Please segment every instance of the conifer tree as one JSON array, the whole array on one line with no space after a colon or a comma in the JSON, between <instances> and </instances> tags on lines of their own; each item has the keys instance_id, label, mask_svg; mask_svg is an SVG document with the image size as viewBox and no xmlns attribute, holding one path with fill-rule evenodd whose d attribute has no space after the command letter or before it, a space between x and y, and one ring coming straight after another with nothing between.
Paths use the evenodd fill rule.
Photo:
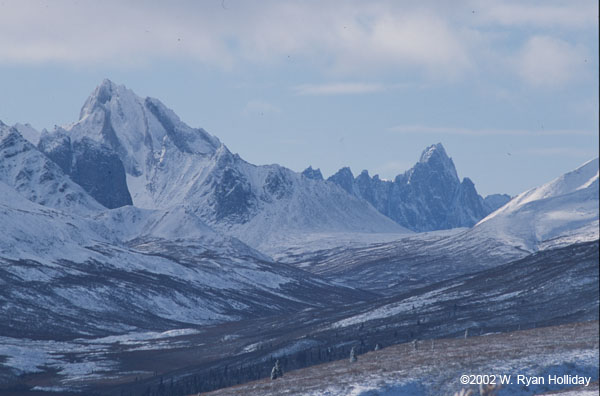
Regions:
<instances>
[{"instance_id":1,"label":"conifer tree","mask_svg":"<svg viewBox=\"0 0 600 396\"><path fill-rule=\"evenodd\" d=\"M351 363L356 362L357 360L356 354L355 351L355 347L352 347L351 351L350 352L350 359L349 359Z\"/></svg>"},{"instance_id":2,"label":"conifer tree","mask_svg":"<svg viewBox=\"0 0 600 396\"><path fill-rule=\"evenodd\" d=\"M283 376L283 371L280 365L279 360L276 360L275 366L272 368L271 375L271 380L274 380Z\"/></svg>"}]
</instances>

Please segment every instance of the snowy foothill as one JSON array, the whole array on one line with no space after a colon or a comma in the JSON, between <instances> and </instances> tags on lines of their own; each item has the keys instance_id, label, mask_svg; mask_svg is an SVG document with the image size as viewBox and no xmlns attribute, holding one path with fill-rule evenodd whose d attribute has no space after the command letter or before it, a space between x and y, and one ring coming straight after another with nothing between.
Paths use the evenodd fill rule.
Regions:
<instances>
[{"instance_id":1,"label":"snowy foothill","mask_svg":"<svg viewBox=\"0 0 600 396\"><path fill-rule=\"evenodd\" d=\"M502 239L509 245L518 246L527 250L536 250L541 246L549 247L558 245L561 241L566 242L593 240L599 239L598 228L598 201L599 193L598 174L599 160L596 158L587 162L576 169L561 176L539 187L534 188L520 194L505 205L482 220L474 227L471 233L476 234L494 234L497 238Z\"/></svg>"}]
</instances>

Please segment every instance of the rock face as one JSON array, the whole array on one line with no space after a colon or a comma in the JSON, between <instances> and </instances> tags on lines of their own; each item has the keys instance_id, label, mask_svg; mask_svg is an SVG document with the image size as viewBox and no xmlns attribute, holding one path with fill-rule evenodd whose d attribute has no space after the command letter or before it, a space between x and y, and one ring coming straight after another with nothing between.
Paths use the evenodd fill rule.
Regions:
<instances>
[{"instance_id":1,"label":"rock face","mask_svg":"<svg viewBox=\"0 0 600 396\"><path fill-rule=\"evenodd\" d=\"M470 179L465 178L460 182L452 159L448 157L442 145L437 144L426 148L417 164L412 168L392 181L381 180L377 175L371 178L366 170L355 178L349 168L342 168L327 180L340 186L347 192L370 202L378 211L394 220L401 225L414 231L428 231L472 226L488 214L509 200L509 196L496 194L487 201L478 195L474 185Z\"/></svg>"},{"instance_id":2,"label":"rock face","mask_svg":"<svg viewBox=\"0 0 600 396\"><path fill-rule=\"evenodd\" d=\"M124 166L119 157L114 151L98 142L85 137L73 142L64 130L49 134L43 134L37 147L52 160L59 165L61 169L100 203L107 208L111 209L133 204L127 186Z\"/></svg>"}]
</instances>

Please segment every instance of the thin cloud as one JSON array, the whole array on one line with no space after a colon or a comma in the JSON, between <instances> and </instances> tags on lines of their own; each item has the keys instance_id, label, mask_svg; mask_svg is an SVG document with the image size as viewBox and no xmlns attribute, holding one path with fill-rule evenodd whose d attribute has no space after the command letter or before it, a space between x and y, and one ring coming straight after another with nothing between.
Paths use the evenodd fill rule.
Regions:
<instances>
[{"instance_id":1,"label":"thin cloud","mask_svg":"<svg viewBox=\"0 0 600 396\"><path fill-rule=\"evenodd\" d=\"M533 135L539 136L544 135L562 135L566 136L573 135L579 135L592 136L597 134L597 131L572 129L546 129L541 127L537 130L523 129L493 129L483 128L479 129L460 127L440 127L420 125L398 125L387 129L392 132L404 134L429 134L452 135L482 136L501 135L510 135L514 136Z\"/></svg>"},{"instance_id":2,"label":"thin cloud","mask_svg":"<svg viewBox=\"0 0 600 396\"><path fill-rule=\"evenodd\" d=\"M64 64L82 67L101 65L123 67L151 64L156 61L190 61L226 70L254 65L290 66L291 62L334 77L354 79L394 72L434 80L450 81L471 76L494 78L498 69L516 71L517 75L532 85L545 86L557 81L562 84L570 81L575 72L569 72L584 48L576 42L568 44L536 38L550 33L578 32L597 27L597 3L592 1L553 3L543 1L524 4L517 2L500 3L460 1L447 5L441 3L381 1L285 1L265 0L258 2L228 0L225 7L218 1L196 1L158 2L105 0L101 2L69 0L55 1L14 0L5 2L0 11L0 64ZM365 93L381 90L379 85L304 87L307 94ZM510 35L505 27L514 25L537 29L516 32L520 40L531 34L535 36L521 49L515 47L515 36L500 40L497 36ZM518 59L514 62L496 63L497 58ZM582 34L574 36L581 41Z\"/></svg>"},{"instance_id":3,"label":"thin cloud","mask_svg":"<svg viewBox=\"0 0 600 396\"><path fill-rule=\"evenodd\" d=\"M528 40L519 53L514 64L516 71L523 80L532 85L553 87L562 85L582 75L584 61L588 56L585 49L580 46L572 45L566 41L547 36L534 36Z\"/></svg>"},{"instance_id":4,"label":"thin cloud","mask_svg":"<svg viewBox=\"0 0 600 396\"><path fill-rule=\"evenodd\" d=\"M368 70L393 70L399 67L407 67L434 72L435 76L461 73L471 63L468 49L458 27L431 11L424 11L409 5L401 7L392 2L352 2L342 3L335 1L304 2L294 1L264 1L259 4L230 0L225 10L219 2L184 1L171 3L106 1L101 2L84 2L71 0L44 2L22 0L6 3L0 13L0 63L34 64L45 63L63 63L81 66L100 64L120 65L146 63L159 59L191 60L228 69L248 62L282 64L289 58L307 61L314 67L351 74Z\"/></svg>"}]
</instances>

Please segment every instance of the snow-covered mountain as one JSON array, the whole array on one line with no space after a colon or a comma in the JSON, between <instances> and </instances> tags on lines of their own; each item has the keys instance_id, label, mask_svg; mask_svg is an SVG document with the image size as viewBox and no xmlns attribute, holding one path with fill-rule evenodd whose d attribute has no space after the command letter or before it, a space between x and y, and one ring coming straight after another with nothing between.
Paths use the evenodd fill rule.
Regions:
<instances>
[{"instance_id":1,"label":"snow-covered mountain","mask_svg":"<svg viewBox=\"0 0 600 396\"><path fill-rule=\"evenodd\" d=\"M392 181L381 180L377 175L370 177L366 169L355 178L349 168L343 168L327 179L340 186L349 193L366 200L381 212L403 226L415 231L428 231L472 226L488 214L507 202L511 198L503 194L495 194L484 199L478 195L473 183L469 178L459 179L452 159L448 157L441 143L426 147L418 163L404 174L399 175ZM312 174L312 167L304 172Z\"/></svg>"},{"instance_id":2,"label":"snow-covered mountain","mask_svg":"<svg viewBox=\"0 0 600 396\"><path fill-rule=\"evenodd\" d=\"M520 247L529 251L590 240L599 239L599 193L598 176L599 162L597 158L543 185L521 193L508 203L479 222L469 233L475 235L489 235L502 240L507 244Z\"/></svg>"},{"instance_id":3,"label":"snow-covered mountain","mask_svg":"<svg viewBox=\"0 0 600 396\"><path fill-rule=\"evenodd\" d=\"M158 100L151 98L142 99L126 88L105 80L89 97L82 108L79 121L42 137L40 147L53 158L52 151L46 149L43 143L47 141L59 146L58 142L66 135L70 140L70 145L74 147L88 139L99 143L115 152L124 166L128 191L135 206L150 209L166 209L178 205L183 205L204 220L209 226L237 237L255 247L269 244L270 237L285 233L333 232L353 231L368 232L406 232L406 230L380 213L362 199L350 195L336 185L304 176L278 165L258 166L250 164L231 152L219 140L202 129L195 129L188 126ZM114 196L108 184L105 189L91 194L102 202L102 196ZM117 169L118 165L113 162L112 168Z\"/></svg>"},{"instance_id":4,"label":"snow-covered mountain","mask_svg":"<svg viewBox=\"0 0 600 396\"><path fill-rule=\"evenodd\" d=\"M86 193L81 186L71 180L61 169L58 165L49 159L24 138L20 134L16 128L10 127L0 122L0 181L12 187L28 200L53 208L82 212L100 210L105 208Z\"/></svg>"}]
</instances>

